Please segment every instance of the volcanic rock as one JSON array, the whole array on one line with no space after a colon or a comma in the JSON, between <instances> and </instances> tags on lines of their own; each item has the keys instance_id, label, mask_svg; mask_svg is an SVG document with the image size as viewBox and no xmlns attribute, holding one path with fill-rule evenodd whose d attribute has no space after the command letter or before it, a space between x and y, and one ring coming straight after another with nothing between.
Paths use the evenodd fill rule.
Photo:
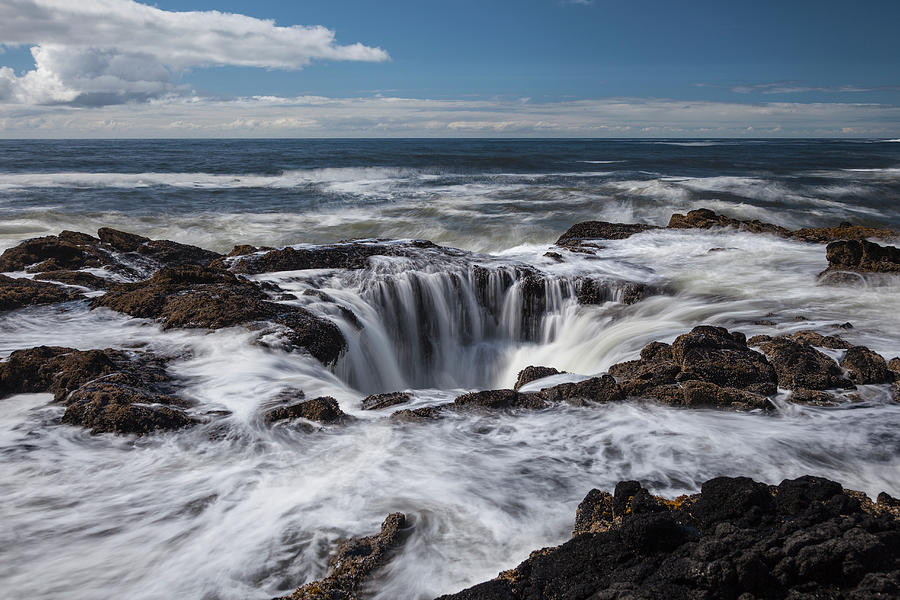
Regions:
<instances>
[{"instance_id":1,"label":"volcanic rock","mask_svg":"<svg viewBox=\"0 0 900 600\"><path fill-rule=\"evenodd\" d=\"M513 409L517 408L532 409L541 409L546 407L547 403L537 394L521 393L517 391L508 389L500 389L475 392L462 395L456 398L453 403L453 408L466 410L474 408L479 409Z\"/></svg>"},{"instance_id":2,"label":"volcanic rock","mask_svg":"<svg viewBox=\"0 0 900 600\"><path fill-rule=\"evenodd\" d=\"M184 265L162 268L149 279L134 283L116 284L105 295L92 299L92 307L105 307L137 317L159 319L165 329L176 327L214 329L263 321L269 321L287 328L286 337L292 344L305 348L315 357L326 364L335 362L345 347L346 342L336 325L301 308L272 302L260 285L238 278L230 272L198 266Z\"/></svg>"},{"instance_id":3,"label":"volcanic rock","mask_svg":"<svg viewBox=\"0 0 900 600\"><path fill-rule=\"evenodd\" d=\"M53 284L35 281L25 278L16 278L0 275L0 311L6 311L26 306L48 304L62 302L74 299L79 296L76 292Z\"/></svg>"},{"instance_id":4,"label":"volcanic rock","mask_svg":"<svg viewBox=\"0 0 900 600\"><path fill-rule=\"evenodd\" d=\"M407 243L373 243L353 242L319 246L310 248L298 248L288 247L259 254L242 254L216 264L229 265L231 270L237 273L252 274L286 271L316 269L360 269L368 266L370 258L374 256L414 256L423 249L439 249L443 251L449 251L423 239Z\"/></svg>"},{"instance_id":5,"label":"volcanic rock","mask_svg":"<svg viewBox=\"0 0 900 600\"><path fill-rule=\"evenodd\" d=\"M92 289L107 289L116 283L114 281L83 271L57 270L39 273L34 276L35 280L56 282L68 285L72 285L84 287Z\"/></svg>"},{"instance_id":6,"label":"volcanic rock","mask_svg":"<svg viewBox=\"0 0 900 600\"><path fill-rule=\"evenodd\" d=\"M845 378L839 366L834 360L808 345L784 338L777 338L760 344L760 348L775 368L779 387L794 390L824 390L832 388L852 389L855 387L851 381Z\"/></svg>"},{"instance_id":7,"label":"volcanic rock","mask_svg":"<svg viewBox=\"0 0 900 600\"><path fill-rule=\"evenodd\" d=\"M182 410L188 403L173 394L172 379L165 373L165 360L146 354L131 354L112 349L80 351L69 348L43 346L13 352L7 361L0 364L0 397L16 393L50 392L54 394L54 401L67 407L61 422L90 428L93 434L105 432L146 434L161 429L177 429L194 424L195 420Z\"/></svg>"},{"instance_id":8,"label":"volcanic rock","mask_svg":"<svg viewBox=\"0 0 900 600\"><path fill-rule=\"evenodd\" d=\"M849 240L829 243L826 249L826 255L829 265L824 273L836 271L895 273L900 272L900 249L892 246L881 246L875 243L864 240Z\"/></svg>"},{"instance_id":9,"label":"volcanic rock","mask_svg":"<svg viewBox=\"0 0 900 600\"><path fill-rule=\"evenodd\" d=\"M624 400L625 396L614 378L608 374L574 383L564 383L540 390L540 396L549 402L564 402L579 406L584 405L588 402L603 403Z\"/></svg>"},{"instance_id":10,"label":"volcanic rock","mask_svg":"<svg viewBox=\"0 0 900 600\"><path fill-rule=\"evenodd\" d=\"M900 357L894 357L887 362L887 366L889 370L893 372L895 379L900 380Z\"/></svg>"},{"instance_id":11,"label":"volcanic rock","mask_svg":"<svg viewBox=\"0 0 900 600\"><path fill-rule=\"evenodd\" d=\"M875 504L862 493L843 490L839 484L809 475L771 487L745 478L716 478L703 483L700 493L671 500L653 496L636 482L620 482L613 494L592 489L578 508L573 539L559 546L536 551L523 563L491 580L439 600L472 600L662 598L677 600L700 598L893 598L900 589L900 524L887 498Z\"/></svg>"},{"instance_id":12,"label":"volcanic rock","mask_svg":"<svg viewBox=\"0 0 900 600\"><path fill-rule=\"evenodd\" d=\"M288 406L280 407L269 410L265 413L265 422L270 423L300 418L325 424L344 424L355 419L341 410L337 400L332 397L320 397L304 401Z\"/></svg>"},{"instance_id":13,"label":"volcanic rock","mask_svg":"<svg viewBox=\"0 0 900 600\"><path fill-rule=\"evenodd\" d=\"M894 380L893 374L888 368L886 361L882 356L863 346L853 346L848 350L841 361L840 366L847 371L851 380L858 384L873 384L888 383Z\"/></svg>"},{"instance_id":14,"label":"volcanic rock","mask_svg":"<svg viewBox=\"0 0 900 600\"><path fill-rule=\"evenodd\" d=\"M371 395L362 400L362 410L377 410L400 404L408 403L412 399L412 395L407 392L394 392L392 393L384 393L375 395Z\"/></svg>"},{"instance_id":15,"label":"volcanic rock","mask_svg":"<svg viewBox=\"0 0 900 600\"><path fill-rule=\"evenodd\" d=\"M900 232L890 230L854 225L848 222L844 222L836 227L802 228L793 232L793 237L805 241L817 243L826 243L841 240L864 240L873 238L891 241L900 240Z\"/></svg>"},{"instance_id":16,"label":"volcanic rock","mask_svg":"<svg viewBox=\"0 0 900 600\"><path fill-rule=\"evenodd\" d=\"M720 215L709 209L702 208L690 211L685 215L676 213L671 216L667 228L674 229L684 229L695 228L706 229L716 227L731 227L754 233L768 233L787 237L792 233L786 228L756 220L743 221Z\"/></svg>"},{"instance_id":17,"label":"volcanic rock","mask_svg":"<svg viewBox=\"0 0 900 600\"><path fill-rule=\"evenodd\" d=\"M329 574L324 579L305 584L290 595L278 600L361 600L360 588L376 569L385 565L406 538L407 523L405 515L401 513L392 513L384 520L379 534L373 536L350 539L342 542L329 560Z\"/></svg>"},{"instance_id":18,"label":"volcanic rock","mask_svg":"<svg viewBox=\"0 0 900 600\"><path fill-rule=\"evenodd\" d=\"M791 334L779 336L759 335L751 337L747 342L749 346L758 346L763 343L777 339L788 339L796 342L813 346L831 349L848 349L853 345L836 335L831 336L820 334L810 330L802 330Z\"/></svg>"},{"instance_id":19,"label":"volcanic rock","mask_svg":"<svg viewBox=\"0 0 900 600\"><path fill-rule=\"evenodd\" d=\"M542 366L529 366L519 372L518 377L513 389L517 391L525 385L533 381L562 373L555 368Z\"/></svg>"},{"instance_id":20,"label":"volcanic rock","mask_svg":"<svg viewBox=\"0 0 900 600\"><path fill-rule=\"evenodd\" d=\"M624 239L641 232L660 228L656 226L645 224L635 224L615 223L600 221L587 221L578 223L572 226L556 241L556 245L567 247L580 245L586 240L602 239L613 240Z\"/></svg>"}]
</instances>

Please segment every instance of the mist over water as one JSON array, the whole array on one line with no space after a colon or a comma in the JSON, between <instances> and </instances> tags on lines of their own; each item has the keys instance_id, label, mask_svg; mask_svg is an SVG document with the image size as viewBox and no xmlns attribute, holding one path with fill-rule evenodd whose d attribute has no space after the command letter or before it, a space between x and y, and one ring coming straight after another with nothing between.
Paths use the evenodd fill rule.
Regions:
<instances>
[{"instance_id":1,"label":"mist over water","mask_svg":"<svg viewBox=\"0 0 900 600\"><path fill-rule=\"evenodd\" d=\"M605 240L596 256L568 253L561 264L543 255L570 224L589 219L665 225L671 213L701 207L793 227L850 222L900 228L900 144L858 141L304 141L0 142L0 248L29 237L108 226L225 251L238 242L272 246L321 243L353 238L422 238L464 250L451 256L424 251L414 258L374 258L367 269L281 272L253 276L295 293L295 303L333 320L348 338L349 350L331 370L303 354L263 348L245 328L162 331L158 324L73 302L0 314L0 355L42 344L81 348L137 348L177 357L168 367L204 424L188 430L139 438L98 435L55 423L61 413L48 394L17 395L0 401L0 587L13 598L271 598L325 574L328 556L339 538L375 533L388 512L402 511L412 519L411 538L373 583L373 599L427 599L495 576L541 547L562 543L570 534L576 506L592 487L609 490L621 479L637 479L660 495L696 492L702 482L717 475L744 475L772 483L805 474L824 476L869 493L900 494L900 405L892 404L887 386L859 386L860 402L827 409L790 404L784 391L773 414L677 409L639 402L494 415L453 415L439 422L403 424L387 419L392 409L363 412L359 402L371 392L411 391L413 408L448 401L467 391L513 386L519 369L540 364L568 372L552 381L585 379L637 354L650 340L669 341L699 324L719 325L751 335L813 329L868 346L888 358L900 355L900 283L854 288L817 286L816 275L826 267L825 246L733 231L648 231L624 240ZM287 424L265 425L261 415L286 388L301 388L308 398L332 395L357 422L309 431ZM541 312L525 310L522 275L535 268L550 280ZM578 280L587 276L609 282L609 302L579 305L574 296ZM620 300L623 280L665 288L666 292L627 306ZM486 284L478 280L473 264L491 271ZM333 302L303 291L323 291ZM850 320L849 331L831 328Z\"/></svg>"}]
</instances>

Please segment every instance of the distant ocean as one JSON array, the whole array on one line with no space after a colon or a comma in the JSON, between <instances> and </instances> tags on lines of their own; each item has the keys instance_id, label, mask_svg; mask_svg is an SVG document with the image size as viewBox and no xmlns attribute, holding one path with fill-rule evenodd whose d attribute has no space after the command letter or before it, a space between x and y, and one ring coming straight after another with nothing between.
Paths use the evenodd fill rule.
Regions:
<instances>
[{"instance_id":1,"label":"distant ocean","mask_svg":"<svg viewBox=\"0 0 900 600\"><path fill-rule=\"evenodd\" d=\"M790 228L844 223L900 229L900 143L896 140L146 140L142 141L0 141L0 251L33 237L73 230L94 234L104 226L226 253L236 244L303 248L355 238L426 239L457 252L415 243L413 255L378 255L357 269L327 268L255 273L250 280L280 286L278 301L332 320L347 341L347 351L329 368L308 354L259 344L260 331L240 326L211 330L170 328L77 300L0 312L0 361L16 350L42 345L146 352L171 357L166 367L197 426L140 437L97 434L59 423L63 409L46 394L17 394L0 402L0 596L33 600L147 599L265 600L322 577L339 539L375 533L386 515L401 510L411 521L409 540L368 589L374 600L427 600L492 578L526 559L531 551L569 540L576 507L592 487L609 491L621 480L638 480L654 493L675 497L718 475L745 475L771 484L808 474L832 478L848 488L900 496L900 410L887 384L863 385L834 407L795 404L786 389L771 398L774 410L745 412L677 407L634 400L516 412L454 413L430 423L406 423L388 417L394 409L431 407L472 391L511 388L525 366L548 366L564 372L522 390L597 377L654 341L668 342L704 323L746 334L787 335L806 329L840 336L889 358L900 355L900 286L896 279L853 287L821 286L816 276L828 266L825 245L735 229L653 230L571 251L552 245L571 225L588 220L666 225L671 215L703 207L739 219L758 219ZM356 420L340 426L267 425L262 415L289 389L311 398L331 396ZM580 304L572 290L585 279L610 282L608 299ZM408 391L409 402L385 410L362 410L369 393ZM526 307L523 280L540 279L542 296ZM623 302L624 284L653 291L636 303ZM822 349L838 360L843 350Z\"/></svg>"}]
</instances>

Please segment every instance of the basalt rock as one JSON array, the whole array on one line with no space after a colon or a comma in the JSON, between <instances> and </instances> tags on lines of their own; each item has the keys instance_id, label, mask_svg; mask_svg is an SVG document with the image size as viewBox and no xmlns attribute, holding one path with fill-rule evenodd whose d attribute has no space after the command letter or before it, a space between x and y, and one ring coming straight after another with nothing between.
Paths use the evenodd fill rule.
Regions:
<instances>
[{"instance_id":1,"label":"basalt rock","mask_svg":"<svg viewBox=\"0 0 900 600\"><path fill-rule=\"evenodd\" d=\"M635 224L615 223L600 221L587 221L578 223L569 228L556 242L557 246L571 247L581 245L584 241L600 239L613 240L624 239L641 232L660 228L656 226L645 224Z\"/></svg>"},{"instance_id":2,"label":"basalt rock","mask_svg":"<svg viewBox=\"0 0 900 600\"><path fill-rule=\"evenodd\" d=\"M402 513L392 513L383 522L379 535L350 539L340 543L335 553L329 560L329 573L324 579L303 585L292 594L278 600L359 600L362 586L375 570L385 565L405 540L408 528L406 518Z\"/></svg>"},{"instance_id":3,"label":"basalt rock","mask_svg":"<svg viewBox=\"0 0 900 600\"><path fill-rule=\"evenodd\" d=\"M664 403L679 406L733 407L738 409L761 408L768 406L764 396L775 394L777 381L775 369L763 355L748 348L744 334L737 332L732 333L721 327L699 326L675 339L672 345L654 342L644 347L640 359L616 364L608 372L617 379L625 396L652 398Z\"/></svg>"},{"instance_id":4,"label":"basalt rock","mask_svg":"<svg viewBox=\"0 0 900 600\"><path fill-rule=\"evenodd\" d=\"M515 409L519 408L530 409L541 409L546 407L547 403L537 394L520 393L518 391L507 389L474 392L462 395L455 399L452 406L457 410L484 409L492 410L503 409Z\"/></svg>"},{"instance_id":5,"label":"basalt rock","mask_svg":"<svg viewBox=\"0 0 900 600\"><path fill-rule=\"evenodd\" d=\"M77 232L65 231L56 236L48 236L27 240L0 255L0 271L12 271L27 270L35 273L76 270L88 267L104 267L132 278L146 277L162 266L183 264L206 265L221 255L193 246L165 240L154 240L141 236L108 228L100 228L97 237Z\"/></svg>"},{"instance_id":6,"label":"basalt rock","mask_svg":"<svg viewBox=\"0 0 900 600\"><path fill-rule=\"evenodd\" d=\"M577 296L578 304L589 305L599 305L611 301L617 300L627 305L632 305L650 296L660 294L661 289L639 282L599 280L586 278L579 281Z\"/></svg>"},{"instance_id":7,"label":"basalt rock","mask_svg":"<svg viewBox=\"0 0 900 600\"><path fill-rule=\"evenodd\" d=\"M516 383L513 387L514 390L518 390L525 385L533 381L562 373L555 368L542 366L529 366L519 372Z\"/></svg>"},{"instance_id":8,"label":"basalt rock","mask_svg":"<svg viewBox=\"0 0 900 600\"><path fill-rule=\"evenodd\" d=\"M92 307L105 307L137 317L159 319L165 328L206 328L213 329L257 322L270 322L285 328L284 336L291 344L305 348L315 357L326 364L334 363L345 348L346 342L336 325L299 307L272 302L260 285L239 278L230 272L191 265L162 268L146 281L114 285L105 295L92 300Z\"/></svg>"},{"instance_id":9,"label":"basalt rock","mask_svg":"<svg viewBox=\"0 0 900 600\"><path fill-rule=\"evenodd\" d=\"M787 237L792 233L786 228L756 220L748 220L744 221L720 215L709 209L702 208L690 211L686 214L673 214L666 228L675 229L689 229L693 228L706 229L717 227L731 227L754 233L767 233Z\"/></svg>"},{"instance_id":10,"label":"basalt rock","mask_svg":"<svg viewBox=\"0 0 900 600\"><path fill-rule=\"evenodd\" d=\"M197 422L182 410L189 404L175 395L172 381L165 370L165 360L141 353L132 354L112 349L80 351L69 348L43 346L13 352L7 361L0 364L0 397L16 393L50 392L54 394L54 401L67 406L61 422L91 429L92 434L107 432L145 434L164 429L169 430L188 426Z\"/></svg>"},{"instance_id":11,"label":"basalt rock","mask_svg":"<svg viewBox=\"0 0 900 600\"><path fill-rule=\"evenodd\" d=\"M412 395L407 392L394 392L392 393L384 393L375 395L371 395L362 400L361 405L363 410L377 410L401 404L407 403L412 399Z\"/></svg>"},{"instance_id":12,"label":"basalt rock","mask_svg":"<svg viewBox=\"0 0 900 600\"><path fill-rule=\"evenodd\" d=\"M848 349L839 366L846 370L851 380L858 384L875 384L888 383L894 380L893 374L888 368L887 362L882 356L863 346L854 346Z\"/></svg>"},{"instance_id":13,"label":"basalt rock","mask_svg":"<svg viewBox=\"0 0 900 600\"><path fill-rule=\"evenodd\" d=\"M802 330L792 334L780 336L759 335L751 337L748 341L748 345L757 347L761 344L770 341L778 339L788 339L796 342L813 346L831 349L848 349L853 345L838 336L831 336L825 335L809 330Z\"/></svg>"},{"instance_id":14,"label":"basalt rock","mask_svg":"<svg viewBox=\"0 0 900 600\"><path fill-rule=\"evenodd\" d=\"M345 424L355 419L341 410L337 400L332 397L320 397L294 404L269 410L265 414L265 421L270 424L281 421L297 419L304 419L325 424Z\"/></svg>"},{"instance_id":15,"label":"basalt rock","mask_svg":"<svg viewBox=\"0 0 900 600\"><path fill-rule=\"evenodd\" d=\"M826 257L830 265L821 275L834 271L849 271L859 273L900 273L900 249L892 246L882 246L866 240L848 240L830 243L826 249Z\"/></svg>"},{"instance_id":16,"label":"basalt rock","mask_svg":"<svg viewBox=\"0 0 900 600\"><path fill-rule=\"evenodd\" d=\"M370 258L374 256L414 256L424 249L439 249L443 251L449 251L423 239L407 243L394 242L369 243L353 242L319 246L310 248L298 248L288 247L263 253L243 254L218 262L219 266L228 266L233 272L246 274L315 269L361 269L368 266Z\"/></svg>"},{"instance_id":17,"label":"basalt rock","mask_svg":"<svg viewBox=\"0 0 900 600\"><path fill-rule=\"evenodd\" d=\"M872 238L890 241L900 241L900 232L887 229L883 229L854 225L848 222L844 222L836 227L802 228L793 232L793 237L805 241L817 243L827 243L839 240L864 240Z\"/></svg>"},{"instance_id":18,"label":"basalt rock","mask_svg":"<svg viewBox=\"0 0 900 600\"><path fill-rule=\"evenodd\" d=\"M565 402L569 404L580 406L589 403L604 403L624 400L625 396L614 378L608 374L574 383L564 383L541 390L540 396L549 402Z\"/></svg>"},{"instance_id":19,"label":"basalt rock","mask_svg":"<svg viewBox=\"0 0 900 600\"><path fill-rule=\"evenodd\" d=\"M503 572L496 578L440 600L574 600L630 598L702 599L787 598L840 598L869 599L895 597L900 590L900 523L888 499L874 503L862 493L842 489L839 484L820 478L807 476L770 486L744 478L716 478L703 483L700 493L671 500L653 496L637 482L620 482L613 494L593 489L578 508L573 538L560 546L538 550L516 568Z\"/></svg>"},{"instance_id":20,"label":"basalt rock","mask_svg":"<svg viewBox=\"0 0 900 600\"><path fill-rule=\"evenodd\" d=\"M834 360L808 345L783 338L778 338L762 343L759 347L774 366L777 373L779 387L792 390L824 390L834 388L852 389L855 387L849 379L845 378L839 366Z\"/></svg>"},{"instance_id":21,"label":"basalt rock","mask_svg":"<svg viewBox=\"0 0 900 600\"><path fill-rule=\"evenodd\" d=\"M58 270L56 271L48 271L36 274L33 279L38 280L56 282L64 284L84 287L96 290L107 289L114 285L115 281L83 271Z\"/></svg>"},{"instance_id":22,"label":"basalt rock","mask_svg":"<svg viewBox=\"0 0 900 600\"><path fill-rule=\"evenodd\" d=\"M887 366L890 371L894 374L895 379L900 380L900 357L894 357L887 362Z\"/></svg>"},{"instance_id":23,"label":"basalt rock","mask_svg":"<svg viewBox=\"0 0 900 600\"><path fill-rule=\"evenodd\" d=\"M73 291L50 283L34 281L26 278L13 278L0 274L0 311L6 311L27 306L49 304L67 301L76 298L80 295Z\"/></svg>"}]
</instances>

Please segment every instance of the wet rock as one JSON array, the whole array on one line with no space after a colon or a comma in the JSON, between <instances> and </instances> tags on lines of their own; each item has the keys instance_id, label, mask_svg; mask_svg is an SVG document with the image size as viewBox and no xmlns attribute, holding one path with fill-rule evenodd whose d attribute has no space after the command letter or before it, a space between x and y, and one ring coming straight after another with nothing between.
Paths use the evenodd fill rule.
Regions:
<instances>
[{"instance_id":1,"label":"wet rock","mask_svg":"<svg viewBox=\"0 0 900 600\"><path fill-rule=\"evenodd\" d=\"M875 243L864 240L849 240L829 243L826 249L826 255L829 265L823 274L833 271L896 273L900 272L900 249L892 246L881 246Z\"/></svg>"},{"instance_id":2,"label":"wet rock","mask_svg":"<svg viewBox=\"0 0 900 600\"><path fill-rule=\"evenodd\" d=\"M555 368L542 366L529 366L519 372L516 383L513 387L514 390L518 390L525 385L533 381L562 373Z\"/></svg>"},{"instance_id":3,"label":"wet rock","mask_svg":"<svg viewBox=\"0 0 900 600\"><path fill-rule=\"evenodd\" d=\"M824 390L834 388L852 389L855 387L852 382L843 376L843 372L834 360L806 344L783 338L779 338L760 344L760 348L776 369L779 387L794 390Z\"/></svg>"},{"instance_id":4,"label":"wet rock","mask_svg":"<svg viewBox=\"0 0 900 600\"><path fill-rule=\"evenodd\" d=\"M147 354L131 354L112 349L80 351L69 348L43 346L13 352L7 361L0 364L0 397L16 393L50 392L54 394L54 401L67 406L61 422L88 428L95 434L104 432L146 434L162 429L171 430L193 425L196 421L181 409L189 404L175 395L172 381L166 372L164 360Z\"/></svg>"},{"instance_id":5,"label":"wet rock","mask_svg":"<svg viewBox=\"0 0 900 600\"><path fill-rule=\"evenodd\" d=\"M13 278L0 274L0 311L6 311L27 306L49 304L71 300L81 296L74 291L49 283L34 281L24 278Z\"/></svg>"},{"instance_id":6,"label":"wet rock","mask_svg":"<svg viewBox=\"0 0 900 600\"><path fill-rule=\"evenodd\" d=\"M267 252L263 254L240 255L227 262L231 270L237 273L254 274L273 272L315 269L361 269L368 266L370 258L374 256L417 256L422 249L441 249L436 244L422 240L409 243L392 242L388 243L370 243L354 242L319 246L311 248L299 248L288 247Z\"/></svg>"},{"instance_id":7,"label":"wet rock","mask_svg":"<svg viewBox=\"0 0 900 600\"><path fill-rule=\"evenodd\" d=\"M604 239L613 240L624 239L641 232L654 229L659 229L659 227L646 224L633 224L615 223L600 221L587 221L578 223L569 228L556 242L556 246L578 246L586 240Z\"/></svg>"},{"instance_id":8,"label":"wet rock","mask_svg":"<svg viewBox=\"0 0 900 600\"><path fill-rule=\"evenodd\" d=\"M584 278L578 284L577 299L580 304L587 305L599 305L611 301L620 301L627 305L632 305L650 296L662 293L661 289L638 282L601 280Z\"/></svg>"},{"instance_id":9,"label":"wet rock","mask_svg":"<svg viewBox=\"0 0 900 600\"><path fill-rule=\"evenodd\" d=\"M887 366L889 370L893 372L895 379L900 380L900 357L894 357L887 362Z\"/></svg>"},{"instance_id":10,"label":"wet rock","mask_svg":"<svg viewBox=\"0 0 900 600\"><path fill-rule=\"evenodd\" d=\"M91 267L105 267L131 277L145 277L163 265L184 264L207 265L220 255L197 247L164 240L155 240L109 228L100 228L97 238L83 233L66 231L56 236L48 236L27 240L0 255L0 271L14 271L27 270L36 273L64 270L68 271Z\"/></svg>"},{"instance_id":11,"label":"wet rock","mask_svg":"<svg viewBox=\"0 0 900 600\"><path fill-rule=\"evenodd\" d=\"M159 319L166 329L175 327L215 329L256 322L266 321L285 327L284 335L290 344L304 348L323 363L328 364L335 362L345 348L346 342L336 325L301 308L272 302L260 285L238 278L230 272L190 265L160 268L150 279L134 283L116 284L104 295L92 300L92 307L106 307L135 317Z\"/></svg>"},{"instance_id":12,"label":"wet rock","mask_svg":"<svg viewBox=\"0 0 900 600\"><path fill-rule=\"evenodd\" d=\"M475 392L462 395L455 399L453 405L454 409L489 409L489 410L522 408L527 409L541 409L547 406L546 402L537 394L522 393L508 389L500 389Z\"/></svg>"},{"instance_id":13,"label":"wet rock","mask_svg":"<svg viewBox=\"0 0 900 600\"><path fill-rule=\"evenodd\" d=\"M751 337L748 341L748 345L757 347L761 344L769 341L783 339L791 340L798 343L830 349L848 349L853 345L838 336L833 336L823 335L810 330L802 330L791 334L779 336L759 335Z\"/></svg>"},{"instance_id":14,"label":"wet rock","mask_svg":"<svg viewBox=\"0 0 900 600\"><path fill-rule=\"evenodd\" d=\"M671 500L654 497L637 482L620 482L613 494L593 489L579 506L573 538L562 545L533 552L527 560L493 580L444 597L440 600L472 600L660 598L684 599L701 598L891 598L900 580L900 521L870 500L860 502L861 493L842 490L840 485L817 477L803 477L771 487L745 478L722 478L704 482L700 493Z\"/></svg>"},{"instance_id":15,"label":"wet rock","mask_svg":"<svg viewBox=\"0 0 900 600\"><path fill-rule=\"evenodd\" d=\"M818 243L826 243L841 240L865 240L871 238L893 241L900 240L900 233L891 230L874 228L850 224L849 222L845 222L836 227L802 228L793 232L793 237L804 241Z\"/></svg>"},{"instance_id":16,"label":"wet rock","mask_svg":"<svg viewBox=\"0 0 900 600\"><path fill-rule=\"evenodd\" d=\"M693 228L706 229L716 227L731 227L755 233L767 233L787 237L792 233L786 228L756 220L743 221L720 215L709 209L702 208L690 211L686 214L673 214L666 228L675 229L688 229Z\"/></svg>"},{"instance_id":17,"label":"wet rock","mask_svg":"<svg viewBox=\"0 0 900 600\"><path fill-rule=\"evenodd\" d=\"M425 407L414 409L405 409L397 411L391 414L390 418L395 421L402 423L422 423L439 419L444 411L453 405L451 404L444 404L437 406Z\"/></svg>"},{"instance_id":18,"label":"wet rock","mask_svg":"<svg viewBox=\"0 0 900 600\"><path fill-rule=\"evenodd\" d=\"M873 351L863 346L853 346L846 353L839 365L846 370L851 380L858 384L873 384L888 383L894 380L892 372L890 371L884 358Z\"/></svg>"},{"instance_id":19,"label":"wet rock","mask_svg":"<svg viewBox=\"0 0 900 600\"><path fill-rule=\"evenodd\" d=\"M371 395L362 400L362 410L377 410L401 404L407 403L412 399L412 395L407 392L393 392L374 395Z\"/></svg>"},{"instance_id":20,"label":"wet rock","mask_svg":"<svg viewBox=\"0 0 900 600\"><path fill-rule=\"evenodd\" d=\"M385 565L405 540L408 528L406 518L402 513L392 513L384 520L379 535L350 539L340 543L335 553L329 560L329 573L324 579L303 585L292 594L279 600L359 600L364 596L360 594L363 585L376 569Z\"/></svg>"},{"instance_id":21,"label":"wet rock","mask_svg":"<svg viewBox=\"0 0 900 600\"><path fill-rule=\"evenodd\" d=\"M766 397L759 394L732 387L723 387L710 382L689 380L682 383L662 385L650 388L642 393L642 397L654 399L664 404L694 408L728 408L739 410L768 409L770 405Z\"/></svg>"},{"instance_id":22,"label":"wet rock","mask_svg":"<svg viewBox=\"0 0 900 600\"><path fill-rule=\"evenodd\" d=\"M35 280L56 282L68 285L74 285L97 290L103 289L107 289L116 283L114 281L83 271L58 270L56 271L48 271L40 273L34 276Z\"/></svg>"},{"instance_id":23,"label":"wet rock","mask_svg":"<svg viewBox=\"0 0 900 600\"><path fill-rule=\"evenodd\" d=\"M624 400L625 396L614 378L608 374L575 383L565 383L541 390L540 396L548 402L563 402L580 406L589 402L598 403L603 403Z\"/></svg>"},{"instance_id":24,"label":"wet rock","mask_svg":"<svg viewBox=\"0 0 900 600\"><path fill-rule=\"evenodd\" d=\"M274 248L264 246L260 247L244 244L240 245L235 245L231 251L225 256L229 257L242 256L261 252L274 250Z\"/></svg>"},{"instance_id":25,"label":"wet rock","mask_svg":"<svg viewBox=\"0 0 900 600\"><path fill-rule=\"evenodd\" d=\"M564 259L561 254L560 254L556 252L546 252L543 256L553 259L555 262L560 263L564 262Z\"/></svg>"},{"instance_id":26,"label":"wet rock","mask_svg":"<svg viewBox=\"0 0 900 600\"><path fill-rule=\"evenodd\" d=\"M793 392L790 399L795 403L811 406L828 407L835 406L843 399L831 392L819 390L800 389Z\"/></svg>"},{"instance_id":27,"label":"wet rock","mask_svg":"<svg viewBox=\"0 0 900 600\"><path fill-rule=\"evenodd\" d=\"M321 397L282 407L278 407L265 412L265 421L270 424L282 421L296 419L304 419L325 424L344 424L356 419L341 410L337 400L332 397Z\"/></svg>"}]
</instances>

